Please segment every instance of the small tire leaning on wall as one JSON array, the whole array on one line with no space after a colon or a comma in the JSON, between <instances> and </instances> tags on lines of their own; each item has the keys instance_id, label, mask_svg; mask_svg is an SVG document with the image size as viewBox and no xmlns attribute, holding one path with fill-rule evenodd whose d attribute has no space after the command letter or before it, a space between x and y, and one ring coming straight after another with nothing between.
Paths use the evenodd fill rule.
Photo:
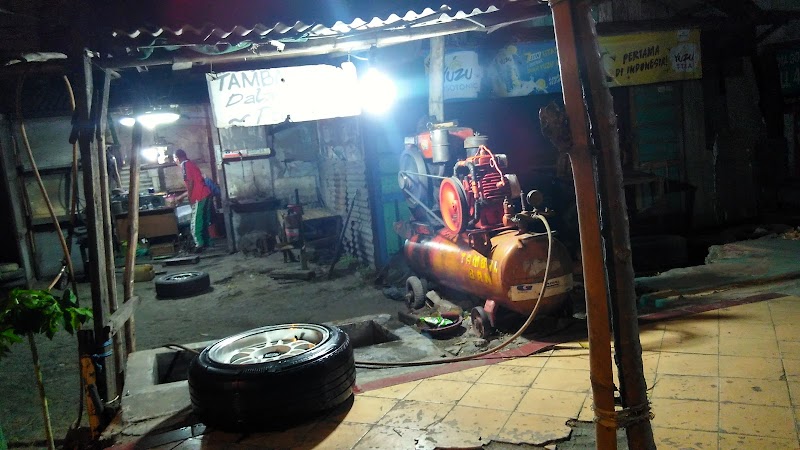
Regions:
<instances>
[{"instance_id":1,"label":"small tire leaning on wall","mask_svg":"<svg viewBox=\"0 0 800 450\"><path fill-rule=\"evenodd\" d=\"M205 425L219 429L235 431L260 429L266 430L279 428L314 417L341 404L350 398L355 381L355 366L352 346L348 335L338 328L319 324L284 324L253 329L224 339L203 350L191 363L188 372L188 381L193 411Z\"/></svg>"},{"instance_id":2,"label":"small tire leaning on wall","mask_svg":"<svg viewBox=\"0 0 800 450\"><path fill-rule=\"evenodd\" d=\"M157 297L162 298L176 298L193 296L210 290L210 279L208 273L200 271L185 271L166 274L158 277L154 280Z\"/></svg>"},{"instance_id":3,"label":"small tire leaning on wall","mask_svg":"<svg viewBox=\"0 0 800 450\"><path fill-rule=\"evenodd\" d=\"M418 309L424 307L426 300L426 284L419 278L415 276L409 276L406 281L406 293L405 300L410 309Z\"/></svg>"}]
</instances>

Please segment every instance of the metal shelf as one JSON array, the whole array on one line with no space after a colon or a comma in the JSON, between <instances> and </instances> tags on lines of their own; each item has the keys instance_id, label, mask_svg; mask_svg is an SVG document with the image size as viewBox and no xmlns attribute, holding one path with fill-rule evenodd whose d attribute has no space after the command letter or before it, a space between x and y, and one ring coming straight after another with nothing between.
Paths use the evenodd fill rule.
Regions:
<instances>
[{"instance_id":1,"label":"metal shelf","mask_svg":"<svg viewBox=\"0 0 800 450\"><path fill-rule=\"evenodd\" d=\"M228 163L234 163L244 161L264 159L272 158L275 155L249 155L238 157L232 157L222 158L223 164Z\"/></svg>"}]
</instances>

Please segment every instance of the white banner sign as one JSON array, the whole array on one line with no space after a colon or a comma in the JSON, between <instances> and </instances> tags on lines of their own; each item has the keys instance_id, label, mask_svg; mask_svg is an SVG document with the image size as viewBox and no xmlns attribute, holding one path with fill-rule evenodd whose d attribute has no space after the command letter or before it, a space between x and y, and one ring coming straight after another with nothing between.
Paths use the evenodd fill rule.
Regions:
<instances>
[{"instance_id":1,"label":"white banner sign","mask_svg":"<svg viewBox=\"0 0 800 450\"><path fill-rule=\"evenodd\" d=\"M478 97L481 87L481 81L483 77L483 72L478 60L478 53L474 51L459 51L446 54L444 64L445 68L444 79L444 99L470 99Z\"/></svg>"},{"instance_id":2,"label":"white banner sign","mask_svg":"<svg viewBox=\"0 0 800 450\"><path fill-rule=\"evenodd\" d=\"M357 88L358 82L355 70L346 70L328 65L311 65L257 70L206 74L211 104L216 126L221 129L236 126L257 126L281 123L285 121L299 122L338 117L355 116L361 113Z\"/></svg>"}]
</instances>

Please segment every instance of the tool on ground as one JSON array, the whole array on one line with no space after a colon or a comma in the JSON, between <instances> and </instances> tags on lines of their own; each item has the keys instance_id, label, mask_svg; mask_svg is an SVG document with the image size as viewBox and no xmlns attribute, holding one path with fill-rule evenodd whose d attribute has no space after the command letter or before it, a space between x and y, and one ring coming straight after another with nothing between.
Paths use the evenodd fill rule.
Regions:
<instances>
[{"instance_id":1,"label":"tool on ground","mask_svg":"<svg viewBox=\"0 0 800 450\"><path fill-rule=\"evenodd\" d=\"M304 270L308 270L308 263L305 248L305 242L303 232L303 208L300 203L299 194L299 190L295 188L295 203L287 205L287 213L284 217L284 234L286 238L286 242L281 248L284 258L284 262L296 262L297 260L292 250L299 247L301 267Z\"/></svg>"},{"instance_id":2,"label":"tool on ground","mask_svg":"<svg viewBox=\"0 0 800 450\"><path fill-rule=\"evenodd\" d=\"M351 200L346 216L346 218L342 225L342 229L338 240L337 241L333 259L330 266L328 273L328 279L332 276L335 266L340 258L341 256L344 237L351 217L355 202L358 197L360 190L357 188Z\"/></svg>"}]
</instances>

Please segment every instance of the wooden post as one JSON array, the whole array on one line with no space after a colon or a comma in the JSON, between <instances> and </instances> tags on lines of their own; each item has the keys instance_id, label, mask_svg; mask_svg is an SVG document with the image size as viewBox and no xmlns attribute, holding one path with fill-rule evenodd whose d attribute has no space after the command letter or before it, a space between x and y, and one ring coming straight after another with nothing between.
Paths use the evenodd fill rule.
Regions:
<instances>
[{"instance_id":1,"label":"wooden post","mask_svg":"<svg viewBox=\"0 0 800 450\"><path fill-rule=\"evenodd\" d=\"M137 120L134 125L132 133L132 148L129 163L130 182L129 187L128 222L128 243L123 281L124 289L124 302L128 302L133 298L134 268L138 240L139 220L139 198L140 172L139 159L142 149L142 135L143 131L142 124ZM135 323L132 315L125 327L127 353L135 352Z\"/></svg>"},{"instance_id":2,"label":"wooden post","mask_svg":"<svg viewBox=\"0 0 800 450\"><path fill-rule=\"evenodd\" d=\"M429 80L429 115L439 122L444 122L444 76L445 38L441 36L439 37L434 37L430 39Z\"/></svg>"},{"instance_id":3,"label":"wooden post","mask_svg":"<svg viewBox=\"0 0 800 450\"><path fill-rule=\"evenodd\" d=\"M589 112L593 126L594 141L600 152L599 177L603 203L604 226L607 245L612 314L616 359L620 383L620 391L623 407L640 412L639 420L630 424L626 428L629 448L652 450L656 449L650 422L647 389L641 356L642 351L639 338L638 315L631 252L627 211L622 183L623 179L617 126L611 94L605 83L605 76L601 62L595 26L588 1L577 3L575 10L575 29L582 55Z\"/></svg>"},{"instance_id":4,"label":"wooden post","mask_svg":"<svg viewBox=\"0 0 800 450\"><path fill-rule=\"evenodd\" d=\"M108 125L108 106L111 75L106 69L103 73L102 99L97 120L96 137L98 158L100 162L100 185L102 200L103 230L103 243L106 266L109 270L106 271L106 278L108 286L108 298L109 310L112 315L118 308L117 291L113 242L113 223L110 208L110 191L105 132ZM112 335L113 349L116 371L117 395L121 394L124 381L124 371L127 355L123 350L122 336Z\"/></svg>"},{"instance_id":5,"label":"wooden post","mask_svg":"<svg viewBox=\"0 0 800 450\"><path fill-rule=\"evenodd\" d=\"M107 323L109 314L107 266L102 244L103 236L103 213L100 174L100 163L98 153L93 151L91 145L94 135L93 115L90 109L93 96L93 82L91 61L82 49L74 49L77 56L76 85L76 107L78 130L78 137L83 175L86 219L87 223L89 267L84 269L88 272L91 285L94 330L99 354L104 352L104 343L108 337ZM108 400L108 392L115 392L115 369L110 359L106 359L98 373L98 390L102 399Z\"/></svg>"},{"instance_id":6,"label":"wooden post","mask_svg":"<svg viewBox=\"0 0 800 450\"><path fill-rule=\"evenodd\" d=\"M578 213L586 304L590 357L590 375L595 415L599 420L595 423L596 442L597 448L603 450L616 450L616 428L603 419L614 414L613 380L611 363L610 334L606 277L600 226L595 159L589 144L588 134L589 128L579 75L578 54L574 31L571 0L551 1L565 108L568 116L572 145L569 155L572 166Z\"/></svg>"},{"instance_id":7,"label":"wooden post","mask_svg":"<svg viewBox=\"0 0 800 450\"><path fill-rule=\"evenodd\" d=\"M230 253L234 252L232 241L232 226L229 220L229 212L226 212L225 207L227 200L227 191L228 187L225 179L224 168L224 161L222 158L221 145L217 148L214 143L214 125L210 105L206 104L204 107L204 116L206 124L207 140L209 148L210 158L210 169L212 180L220 186L221 194L218 202L216 198L211 198L214 205L214 214L212 217L212 222L216 228L217 220L217 214L222 211L225 224L226 242ZM223 230L216 230L221 232Z\"/></svg>"},{"instance_id":8,"label":"wooden post","mask_svg":"<svg viewBox=\"0 0 800 450\"><path fill-rule=\"evenodd\" d=\"M20 189L21 184L11 140L10 124L4 117L0 117L0 123L5 132L0 135L0 167L2 171L2 179L10 200L10 211L5 212L11 216L15 240L20 257L20 267L25 268L26 278L26 286L30 289L30 282L34 275L33 259L28 242L28 234L27 223L22 206L24 196Z\"/></svg>"}]
</instances>

